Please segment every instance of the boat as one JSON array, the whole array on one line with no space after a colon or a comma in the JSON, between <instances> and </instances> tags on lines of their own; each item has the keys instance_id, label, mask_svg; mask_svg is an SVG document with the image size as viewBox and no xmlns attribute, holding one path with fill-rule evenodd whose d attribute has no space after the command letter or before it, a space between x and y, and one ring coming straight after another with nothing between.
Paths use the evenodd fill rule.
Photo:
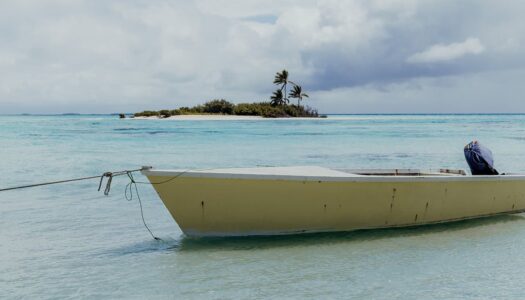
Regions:
<instances>
[{"instance_id":1,"label":"boat","mask_svg":"<svg viewBox=\"0 0 525 300\"><path fill-rule=\"evenodd\" d=\"M456 221L505 214L513 214L525 211L525 175L472 176L461 170L440 169L436 170L401 169L387 170L343 170L312 166L268 167L195 170L191 171L145 168L141 171L150 181L166 207L185 235L195 237L228 236L276 235L323 232L350 231L356 230L414 226Z\"/></svg>"}]
</instances>

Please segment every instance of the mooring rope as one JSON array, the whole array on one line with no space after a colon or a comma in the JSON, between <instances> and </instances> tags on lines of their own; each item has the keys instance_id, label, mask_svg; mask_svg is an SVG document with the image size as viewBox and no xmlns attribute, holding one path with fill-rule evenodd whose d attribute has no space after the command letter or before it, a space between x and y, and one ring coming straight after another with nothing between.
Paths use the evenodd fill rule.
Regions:
<instances>
[{"instance_id":1,"label":"mooring rope","mask_svg":"<svg viewBox=\"0 0 525 300\"><path fill-rule=\"evenodd\" d=\"M34 187L49 185L64 183L77 181L88 180L102 177L99 175L95 176L85 177L64 180L54 181L42 183L33 184L20 186L6 188L0 189L0 192L12 190L23 189L27 188Z\"/></svg>"},{"instance_id":2,"label":"mooring rope","mask_svg":"<svg viewBox=\"0 0 525 300\"><path fill-rule=\"evenodd\" d=\"M149 169L149 167L144 167L140 169L127 170L112 172L106 172L101 175L77 178L62 180L39 183L12 187L0 189L0 192L42 186L58 184L79 181L85 180L100 179L98 189L100 192L105 177L107 178L104 190L104 195L108 196L110 192L113 178L118 176L127 175L130 180L130 182L126 185L124 195L127 201L133 201L133 188L135 191L136 197L138 200L140 209L141 217L143 224L150 234L155 240L162 240L153 234L146 222L144 216L143 207L137 185L137 183L146 184L148 182L136 182L133 176L133 173ZM168 179L166 182L170 181L183 174L179 174L173 178ZM154 184L160 184L159 182Z\"/></svg>"},{"instance_id":3,"label":"mooring rope","mask_svg":"<svg viewBox=\"0 0 525 300\"><path fill-rule=\"evenodd\" d=\"M113 178L119 176L127 175L130 181L125 187L124 196L127 201L133 201L134 192L139 203L141 217L143 224L152 237L156 240L162 240L155 236L147 224L145 220L142 202L140 196L137 184L158 185L167 183L191 171L201 171L209 169L191 170L190 169L182 171L174 176L159 182L146 182L136 181L132 173L151 169L151 167L143 167L139 169L117 171L115 172L106 172L101 175L92 176L69 179L54 181L33 184L4 188L0 189L0 192L14 190L50 185L86 180L99 179L98 191L100 191L102 187L105 178L107 178L104 190L103 192L105 196L109 195Z\"/></svg>"},{"instance_id":4,"label":"mooring rope","mask_svg":"<svg viewBox=\"0 0 525 300\"><path fill-rule=\"evenodd\" d=\"M190 169L182 171L181 172L174 176L167 179L163 181L157 182L146 182L136 181L135 183L139 184L154 185L159 185L167 183L187 173L191 171L202 171L200 170L188 170ZM206 169L201 169L204 170Z\"/></svg>"},{"instance_id":5,"label":"mooring rope","mask_svg":"<svg viewBox=\"0 0 525 300\"><path fill-rule=\"evenodd\" d=\"M100 179L99 188L98 190L100 191L103 179L107 176L108 180L106 184L106 188L104 192L105 195L108 195L111 187L112 176L113 177L125 175L130 172L137 172L142 170L145 168L140 168L142 169L126 170L114 172L106 172L101 175L69 179L54 181L40 183L25 185L6 188L0 189L0 192L27 188L65 183L85 180Z\"/></svg>"},{"instance_id":6,"label":"mooring rope","mask_svg":"<svg viewBox=\"0 0 525 300\"><path fill-rule=\"evenodd\" d=\"M154 240L161 240L160 238L155 236L150 229L147 224L144 217L143 208L140 196L137 185L137 183L134 178L132 172L128 172L126 173L130 181L126 186L125 189L125 197L127 201L132 201L133 199L133 188L135 189L136 197L137 197L140 209L141 216L143 224L148 231ZM128 193L129 190L129 195Z\"/></svg>"}]
</instances>

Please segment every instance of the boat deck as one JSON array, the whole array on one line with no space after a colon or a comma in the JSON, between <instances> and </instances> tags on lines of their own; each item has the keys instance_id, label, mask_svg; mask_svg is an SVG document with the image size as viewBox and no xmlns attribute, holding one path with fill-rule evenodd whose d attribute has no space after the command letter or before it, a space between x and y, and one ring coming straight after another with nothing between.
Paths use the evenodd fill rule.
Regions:
<instances>
[{"instance_id":1,"label":"boat deck","mask_svg":"<svg viewBox=\"0 0 525 300\"><path fill-rule=\"evenodd\" d=\"M202 175L206 174L211 175L235 175L256 176L260 175L265 176L290 176L313 177L352 177L375 176L463 176L467 175L464 170L444 169L429 169L425 170L421 169L334 169L316 166L290 166L288 167L264 167L242 168L224 168L208 169L186 170L159 170L148 167L144 167L143 173L147 174L156 173L161 173L166 176L173 175Z\"/></svg>"},{"instance_id":2,"label":"boat deck","mask_svg":"<svg viewBox=\"0 0 525 300\"><path fill-rule=\"evenodd\" d=\"M464 170L444 169L430 169L426 170L420 169L332 169L324 167L314 166L292 166L288 167L265 167L243 168L224 168L210 169L188 170L161 170L149 168L143 169L142 173L147 176L189 177L206 178L206 177L215 178L268 179L312 180L376 180L382 178L386 180L389 178L395 178L407 180L418 178L462 178L471 177Z\"/></svg>"}]
</instances>

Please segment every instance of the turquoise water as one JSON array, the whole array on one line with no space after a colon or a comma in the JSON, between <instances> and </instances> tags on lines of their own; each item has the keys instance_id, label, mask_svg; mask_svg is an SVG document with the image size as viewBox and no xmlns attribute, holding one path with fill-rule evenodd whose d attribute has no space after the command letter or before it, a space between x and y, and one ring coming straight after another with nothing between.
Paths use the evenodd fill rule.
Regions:
<instances>
[{"instance_id":1,"label":"turquoise water","mask_svg":"<svg viewBox=\"0 0 525 300\"><path fill-rule=\"evenodd\" d=\"M125 177L114 179L111 194L106 197L97 191L98 180L0 193L0 298L66 298L208 298L212 299L267 298L370 298L381 299L522 298L525 275L525 219L522 215L508 216L418 228L280 237L193 239L184 237L150 186L140 186L146 220L153 231L162 241L153 240L142 225L138 203L124 200ZM82 115L78 116L0 116L0 188L49 180L96 175L109 170L131 169L146 165L162 168L194 168L295 165L317 165L341 168L467 168L462 151L464 144L476 138L494 151L497 170L508 172L525 172L525 115L343 115L316 120L192 121L142 120L120 120L113 116Z\"/></svg>"}]
</instances>

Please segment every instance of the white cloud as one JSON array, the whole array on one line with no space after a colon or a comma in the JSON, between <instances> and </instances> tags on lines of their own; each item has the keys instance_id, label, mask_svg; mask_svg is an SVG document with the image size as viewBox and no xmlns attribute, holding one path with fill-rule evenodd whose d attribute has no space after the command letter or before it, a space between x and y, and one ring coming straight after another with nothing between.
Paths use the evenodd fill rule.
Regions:
<instances>
[{"instance_id":1,"label":"white cloud","mask_svg":"<svg viewBox=\"0 0 525 300\"><path fill-rule=\"evenodd\" d=\"M273 87L272 80L275 72L284 68L288 69L292 78L301 83L306 91L323 98L320 103L338 103L337 111L352 111L353 103L329 100L340 97L337 91L363 88L363 94L373 94L378 111L382 111L390 95L373 90L387 90L390 85L417 81L421 78L435 78L500 70L525 69L525 58L521 55L525 49L525 20L521 15L525 1L511 0L504 6L488 1L466 0L462 1L446 0L417 1L413 0L313 0L301 1L283 0L276 5L264 0L243 1L223 0L154 1L25 0L21 1L0 1L0 113L35 112L101 112L132 111L192 105L219 96L236 102L268 99ZM461 41L470 36L475 37L456 44L436 45L420 52L437 41ZM411 111L413 106L399 100L401 110ZM490 48L476 59L459 59L483 51ZM431 64L429 63L454 60L454 64ZM430 81L420 81L422 86L428 85Z\"/></svg>"},{"instance_id":2,"label":"white cloud","mask_svg":"<svg viewBox=\"0 0 525 300\"><path fill-rule=\"evenodd\" d=\"M412 63L429 63L442 62L454 60L462 57L469 54L479 54L485 51L485 48L482 44L478 38L467 38L464 42L460 43L454 43L446 45L440 44L434 45L423 51L410 56L407 60L407 62Z\"/></svg>"}]
</instances>

